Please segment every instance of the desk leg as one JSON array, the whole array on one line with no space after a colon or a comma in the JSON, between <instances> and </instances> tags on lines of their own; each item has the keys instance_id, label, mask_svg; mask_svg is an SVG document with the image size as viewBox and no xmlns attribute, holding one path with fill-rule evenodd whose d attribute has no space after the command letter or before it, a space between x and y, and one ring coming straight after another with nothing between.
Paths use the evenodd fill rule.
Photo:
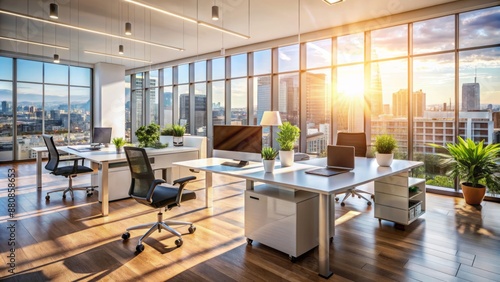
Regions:
<instances>
[{"instance_id":1,"label":"desk leg","mask_svg":"<svg viewBox=\"0 0 500 282\"><path fill-rule=\"evenodd\" d=\"M108 169L109 165L108 162L102 162L101 179L101 183L98 184L100 184L102 196L101 195L102 203L102 215L104 216L108 216L109 212L109 200L108 179Z\"/></svg>"},{"instance_id":2,"label":"desk leg","mask_svg":"<svg viewBox=\"0 0 500 282\"><path fill-rule=\"evenodd\" d=\"M254 181L252 180L246 180L246 190L254 190Z\"/></svg>"},{"instance_id":3,"label":"desk leg","mask_svg":"<svg viewBox=\"0 0 500 282\"><path fill-rule=\"evenodd\" d=\"M208 172L208 170L205 175L205 179L206 195L206 207L209 208L213 207L213 195L212 172Z\"/></svg>"},{"instance_id":4,"label":"desk leg","mask_svg":"<svg viewBox=\"0 0 500 282\"><path fill-rule=\"evenodd\" d=\"M42 153L41 151L37 151L36 158L36 184L38 189L41 189L42 187Z\"/></svg>"},{"instance_id":5,"label":"desk leg","mask_svg":"<svg viewBox=\"0 0 500 282\"><path fill-rule=\"evenodd\" d=\"M329 268L329 251L330 243L329 245L330 230L329 225L330 227L329 215L330 217L330 195L324 194L319 194L319 276L325 278L329 278L333 274Z\"/></svg>"}]
</instances>

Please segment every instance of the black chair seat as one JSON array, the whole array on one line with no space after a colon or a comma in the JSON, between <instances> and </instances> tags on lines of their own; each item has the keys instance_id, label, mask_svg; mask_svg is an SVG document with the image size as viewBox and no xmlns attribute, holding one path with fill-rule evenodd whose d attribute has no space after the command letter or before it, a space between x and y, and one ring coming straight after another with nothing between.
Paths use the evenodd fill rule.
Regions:
<instances>
[{"instance_id":1,"label":"black chair seat","mask_svg":"<svg viewBox=\"0 0 500 282\"><path fill-rule=\"evenodd\" d=\"M63 176L67 176L82 173L89 173L93 171L91 168L84 166L79 165L77 168L76 173L74 172L73 168L75 167L71 166L58 167L56 171L53 172L54 175Z\"/></svg>"},{"instance_id":2,"label":"black chair seat","mask_svg":"<svg viewBox=\"0 0 500 282\"><path fill-rule=\"evenodd\" d=\"M156 187L152 196L152 203L148 204L151 206L157 208L165 207L170 208L177 205L177 197L179 190L176 186L175 188L162 186L156 186ZM182 190L182 201L193 200L191 199L196 199L196 193L192 191L186 190Z\"/></svg>"}]
</instances>

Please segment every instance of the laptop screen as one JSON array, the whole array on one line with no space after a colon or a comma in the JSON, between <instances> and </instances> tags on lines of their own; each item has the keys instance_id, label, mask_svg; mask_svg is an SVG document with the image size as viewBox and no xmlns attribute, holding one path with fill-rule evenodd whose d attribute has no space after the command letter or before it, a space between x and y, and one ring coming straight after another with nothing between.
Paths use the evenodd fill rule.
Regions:
<instances>
[{"instance_id":1,"label":"laptop screen","mask_svg":"<svg viewBox=\"0 0 500 282\"><path fill-rule=\"evenodd\" d=\"M354 146L329 145L328 144L327 151L327 168L337 168L350 169L348 170L354 169L355 165L355 150Z\"/></svg>"}]
</instances>

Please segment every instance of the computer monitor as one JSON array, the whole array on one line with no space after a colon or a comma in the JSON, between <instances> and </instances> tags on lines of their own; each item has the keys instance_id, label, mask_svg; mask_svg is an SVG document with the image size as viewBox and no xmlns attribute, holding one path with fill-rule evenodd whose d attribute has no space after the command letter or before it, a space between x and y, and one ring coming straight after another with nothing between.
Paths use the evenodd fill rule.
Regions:
<instances>
[{"instance_id":1,"label":"computer monitor","mask_svg":"<svg viewBox=\"0 0 500 282\"><path fill-rule=\"evenodd\" d=\"M240 165L243 165L249 161L260 161L261 157L262 143L262 127L260 126L221 125L214 125L213 136L213 142L214 156L217 157L228 158L240 161Z\"/></svg>"},{"instance_id":2,"label":"computer monitor","mask_svg":"<svg viewBox=\"0 0 500 282\"><path fill-rule=\"evenodd\" d=\"M111 142L112 128L110 127L95 127L93 131L92 145L106 145L110 143Z\"/></svg>"}]
</instances>

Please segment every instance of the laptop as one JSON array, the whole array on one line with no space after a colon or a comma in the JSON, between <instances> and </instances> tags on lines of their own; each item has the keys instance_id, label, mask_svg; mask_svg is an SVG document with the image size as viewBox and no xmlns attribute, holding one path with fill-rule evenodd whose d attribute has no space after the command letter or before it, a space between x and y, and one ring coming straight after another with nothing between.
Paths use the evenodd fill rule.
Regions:
<instances>
[{"instance_id":1,"label":"laptop","mask_svg":"<svg viewBox=\"0 0 500 282\"><path fill-rule=\"evenodd\" d=\"M355 165L355 148L352 146L328 145L327 150L327 163L326 167L306 171L306 173L311 174L323 176L331 176L343 173L348 172L354 169Z\"/></svg>"}]
</instances>

